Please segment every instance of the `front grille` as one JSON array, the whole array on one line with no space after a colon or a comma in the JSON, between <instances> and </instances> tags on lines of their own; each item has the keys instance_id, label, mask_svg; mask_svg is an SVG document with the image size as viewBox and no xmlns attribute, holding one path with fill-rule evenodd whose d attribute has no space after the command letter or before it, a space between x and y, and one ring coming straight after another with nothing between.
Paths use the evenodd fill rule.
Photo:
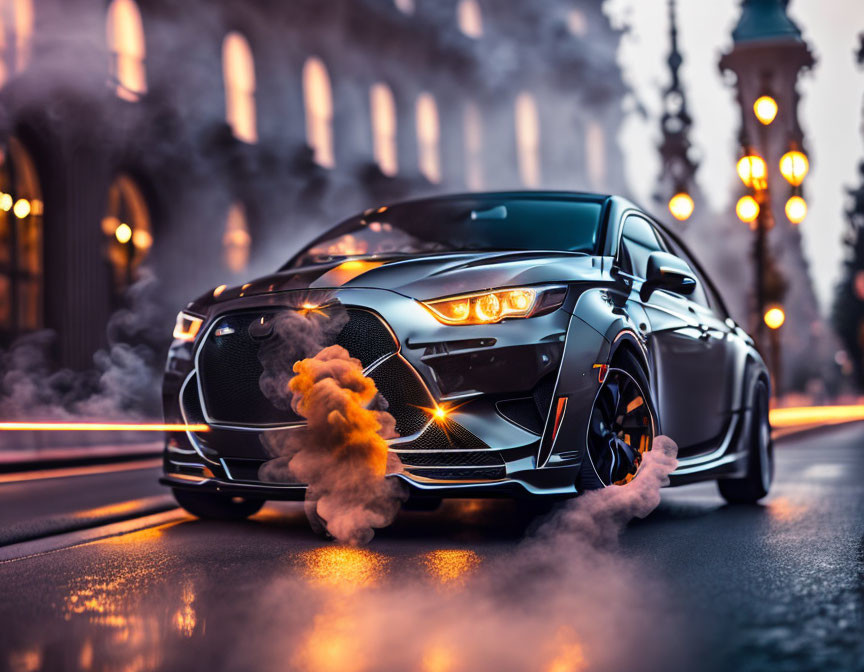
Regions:
<instances>
[{"instance_id":1,"label":"front grille","mask_svg":"<svg viewBox=\"0 0 864 672\"><path fill-rule=\"evenodd\" d=\"M245 425L279 425L302 421L300 417L290 409L277 409L262 392L259 383L263 368L258 358L260 342L253 339L249 332L250 325L263 317L277 313L279 309L265 309L258 311L246 311L222 316L211 329L198 354L198 372L204 407L212 420L217 423ZM349 320L334 342L344 347L366 367L386 356L396 352L398 345L384 323L370 312L359 309L348 309ZM222 336L215 335L220 329L233 330Z\"/></svg>"},{"instance_id":2,"label":"front grille","mask_svg":"<svg viewBox=\"0 0 864 672\"><path fill-rule=\"evenodd\" d=\"M372 370L369 376L375 381L377 389L388 402L387 411L396 419L396 429L400 436L408 436L416 433L429 423L430 415L422 409L434 407L434 402L425 386L411 366L399 355L388 359Z\"/></svg>"},{"instance_id":3,"label":"front grille","mask_svg":"<svg viewBox=\"0 0 864 672\"><path fill-rule=\"evenodd\" d=\"M447 420L444 424L432 423L416 438L411 441L394 445L394 450L401 451L409 450L430 451L446 451L481 450L489 448L487 444L457 423Z\"/></svg>"},{"instance_id":4,"label":"front grille","mask_svg":"<svg viewBox=\"0 0 864 672\"><path fill-rule=\"evenodd\" d=\"M491 451L484 452L472 451L457 451L442 453L421 453L401 452L395 451L404 466L409 467L450 466L500 466L504 464L499 453Z\"/></svg>"},{"instance_id":5,"label":"front grille","mask_svg":"<svg viewBox=\"0 0 864 672\"><path fill-rule=\"evenodd\" d=\"M451 480L455 481L462 480L492 480L503 479L506 475L506 471L504 467L498 467L496 468L445 469L414 469L408 470L410 474L420 477L438 480Z\"/></svg>"},{"instance_id":6,"label":"front grille","mask_svg":"<svg viewBox=\"0 0 864 672\"><path fill-rule=\"evenodd\" d=\"M506 477L506 467L504 459L498 451L490 450L485 442L457 423L449 420L442 425L431 423L415 440L391 445L391 449L400 459L408 475L440 480L477 480L500 479Z\"/></svg>"}]
</instances>

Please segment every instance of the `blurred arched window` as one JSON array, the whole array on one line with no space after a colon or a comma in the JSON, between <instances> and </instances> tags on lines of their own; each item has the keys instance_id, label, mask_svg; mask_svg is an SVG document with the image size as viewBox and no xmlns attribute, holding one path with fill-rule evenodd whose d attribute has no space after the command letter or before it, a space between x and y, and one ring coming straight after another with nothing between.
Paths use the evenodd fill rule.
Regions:
<instances>
[{"instance_id":1,"label":"blurred arched window","mask_svg":"<svg viewBox=\"0 0 864 672\"><path fill-rule=\"evenodd\" d=\"M483 143L483 126L481 113L478 105L470 101L466 106L464 112L464 135L466 185L472 190L480 190L484 188Z\"/></svg>"},{"instance_id":2,"label":"blurred arched window","mask_svg":"<svg viewBox=\"0 0 864 672\"><path fill-rule=\"evenodd\" d=\"M440 150L439 146L440 132L438 109L435 99L429 92L424 92L418 97L416 107L416 129L417 133L419 166L420 171L430 182L437 183L441 181Z\"/></svg>"},{"instance_id":3,"label":"blurred arched window","mask_svg":"<svg viewBox=\"0 0 864 672\"><path fill-rule=\"evenodd\" d=\"M524 186L533 188L538 186L541 181L540 152L540 132L538 112L535 98L529 93L523 92L516 98L515 107L516 141L517 146L519 173Z\"/></svg>"},{"instance_id":4,"label":"blurred arched window","mask_svg":"<svg viewBox=\"0 0 864 672\"><path fill-rule=\"evenodd\" d=\"M588 23L585 15L580 9L572 8L568 11L566 21L569 32L573 35L579 37L584 37L588 31Z\"/></svg>"},{"instance_id":5,"label":"blurred arched window","mask_svg":"<svg viewBox=\"0 0 864 672\"><path fill-rule=\"evenodd\" d=\"M257 143L257 118L255 94L256 90L256 82L254 60L249 43L244 36L233 30L225 36L222 48L223 75L226 101L226 120L238 140L252 144Z\"/></svg>"},{"instance_id":6,"label":"blurred arched window","mask_svg":"<svg viewBox=\"0 0 864 672\"><path fill-rule=\"evenodd\" d=\"M586 170L590 186L597 191L606 189L606 147L605 132L603 127L597 120L590 120L586 126Z\"/></svg>"},{"instance_id":7,"label":"blurred arched window","mask_svg":"<svg viewBox=\"0 0 864 672\"><path fill-rule=\"evenodd\" d=\"M395 6L402 12L406 14L413 14L415 10L415 4L414 0L394 0Z\"/></svg>"},{"instance_id":8,"label":"blurred arched window","mask_svg":"<svg viewBox=\"0 0 864 672\"><path fill-rule=\"evenodd\" d=\"M43 235L42 222L43 206L40 183L32 157L21 142L12 136L0 155L0 331L16 334L25 331L42 328L43 258Z\"/></svg>"},{"instance_id":9,"label":"blurred arched window","mask_svg":"<svg viewBox=\"0 0 864 672\"><path fill-rule=\"evenodd\" d=\"M233 203L229 209L227 216L225 230L223 237L223 245L225 264L232 273L242 273L247 267L250 253L251 241L245 209L241 203Z\"/></svg>"},{"instance_id":10,"label":"blurred arched window","mask_svg":"<svg viewBox=\"0 0 864 672\"><path fill-rule=\"evenodd\" d=\"M305 109L307 142L313 153L315 162L323 167L332 168L335 164L333 141L333 102L331 84L327 69L323 62L318 57L309 57L304 65L302 74Z\"/></svg>"},{"instance_id":11,"label":"blurred arched window","mask_svg":"<svg viewBox=\"0 0 864 672\"><path fill-rule=\"evenodd\" d=\"M370 90L370 100L374 158L380 169L386 176L394 176L398 171L397 118L395 102L391 88L383 83L375 83Z\"/></svg>"},{"instance_id":12,"label":"blurred arched window","mask_svg":"<svg viewBox=\"0 0 864 672\"><path fill-rule=\"evenodd\" d=\"M106 241L108 259L112 268L115 291L117 298L136 280L136 271L148 255L153 243L150 215L144 196L134 179L125 174L119 174L109 188L106 213L102 221L102 228Z\"/></svg>"},{"instance_id":13,"label":"blurred arched window","mask_svg":"<svg viewBox=\"0 0 864 672\"><path fill-rule=\"evenodd\" d=\"M472 38L477 39L483 35L483 21L481 8L477 0L460 0L457 9L457 20L460 30L466 35Z\"/></svg>"},{"instance_id":14,"label":"blurred arched window","mask_svg":"<svg viewBox=\"0 0 864 672\"><path fill-rule=\"evenodd\" d=\"M108 8L106 25L107 43L110 54L109 72L111 85L115 87L117 95L121 98L132 101L138 100L147 90L145 65L146 49L141 15L137 3L133 0L112 0Z\"/></svg>"},{"instance_id":15,"label":"blurred arched window","mask_svg":"<svg viewBox=\"0 0 864 672\"><path fill-rule=\"evenodd\" d=\"M34 13L33 0L4 0L0 5L0 87L16 72L20 72L26 68L30 61L34 22Z\"/></svg>"}]
</instances>

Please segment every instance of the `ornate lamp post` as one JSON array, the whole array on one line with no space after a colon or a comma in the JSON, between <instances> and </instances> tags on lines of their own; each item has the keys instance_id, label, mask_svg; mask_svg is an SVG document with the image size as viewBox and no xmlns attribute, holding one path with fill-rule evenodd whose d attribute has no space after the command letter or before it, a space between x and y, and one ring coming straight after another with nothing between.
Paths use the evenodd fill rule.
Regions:
<instances>
[{"instance_id":1,"label":"ornate lamp post","mask_svg":"<svg viewBox=\"0 0 864 672\"><path fill-rule=\"evenodd\" d=\"M801 194L801 185L810 164L802 150L803 136L797 117L798 94L796 86L800 72L814 65L814 60L797 27L786 13L788 0L742 0L741 18L733 33L734 47L720 59L721 72L734 74L737 98L741 114L739 139L742 157L736 167L747 192L737 201L736 212L739 218L750 225L753 232L754 290L751 315L750 330L759 345L764 346L764 327L769 326L771 306L778 310L786 292L787 283L769 257L768 234L777 221L788 221L787 226L800 223L806 214L806 205ZM792 269L807 279L800 248L800 239L796 237L798 259L791 260L803 267ZM772 322L772 350L779 350L779 324ZM780 352L773 352L775 387L779 372ZM772 197L786 205L776 217Z\"/></svg>"},{"instance_id":2,"label":"ornate lamp post","mask_svg":"<svg viewBox=\"0 0 864 672\"><path fill-rule=\"evenodd\" d=\"M670 51L667 61L671 73L670 84L663 92L663 114L661 120L662 141L659 148L662 162L662 171L658 190L654 197L656 201L661 202L668 199L668 208L673 217L682 222L688 220L695 210L695 174L699 164L691 157L691 146L689 134L692 123L679 77L679 72L683 59L678 47L675 0L669 0L670 40Z\"/></svg>"}]
</instances>

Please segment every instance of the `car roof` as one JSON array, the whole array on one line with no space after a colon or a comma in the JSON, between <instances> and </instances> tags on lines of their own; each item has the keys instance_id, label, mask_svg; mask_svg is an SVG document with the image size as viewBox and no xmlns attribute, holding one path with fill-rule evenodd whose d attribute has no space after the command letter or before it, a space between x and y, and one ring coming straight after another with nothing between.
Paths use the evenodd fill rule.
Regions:
<instances>
[{"instance_id":1,"label":"car roof","mask_svg":"<svg viewBox=\"0 0 864 672\"><path fill-rule=\"evenodd\" d=\"M604 203L613 197L607 194L558 190L509 190L507 191L487 191L455 193L435 195L395 202L387 205L387 207L421 204L430 202L480 198L526 198L574 200L589 202Z\"/></svg>"}]
</instances>

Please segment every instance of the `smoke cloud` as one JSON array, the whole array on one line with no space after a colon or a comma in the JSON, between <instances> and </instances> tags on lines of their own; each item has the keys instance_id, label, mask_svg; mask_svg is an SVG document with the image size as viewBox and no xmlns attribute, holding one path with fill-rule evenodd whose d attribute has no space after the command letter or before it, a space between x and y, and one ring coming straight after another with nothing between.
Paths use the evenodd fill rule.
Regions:
<instances>
[{"instance_id":1,"label":"smoke cloud","mask_svg":"<svg viewBox=\"0 0 864 672\"><path fill-rule=\"evenodd\" d=\"M391 523L406 496L400 482L384 476L402 470L398 457L388 452L387 439L396 437L395 420L386 410L386 403L371 378L364 376L362 364L339 345L330 345L347 321L347 313L338 303L323 310L285 311L274 319L274 334L261 349L259 355L264 369L260 381L262 392L278 407L292 409L308 422L304 427L265 434L263 440L268 453L274 457L260 468L259 479L271 482L297 482L307 484L306 511L313 529L326 531L340 542L352 545L368 544L374 534L373 530ZM315 354L298 360L296 355L318 350Z\"/></svg>"},{"instance_id":2,"label":"smoke cloud","mask_svg":"<svg viewBox=\"0 0 864 672\"><path fill-rule=\"evenodd\" d=\"M619 550L619 536L630 519L646 517L660 502L660 490L677 464L675 443L658 436L631 483L590 492L566 503L516 548L486 559L465 548L436 549L425 554L423 564L396 566L394 558L374 550L327 546L301 553L296 560L302 579L293 574L275 585L263 609L267 625L257 633L264 641L264 668L355 672L417 670L435 672L492 669L504 671L539 670L550 672L687 669L687 650L675 634L684 628L666 602L662 582Z\"/></svg>"},{"instance_id":3,"label":"smoke cloud","mask_svg":"<svg viewBox=\"0 0 864 672\"><path fill-rule=\"evenodd\" d=\"M164 359L165 323L160 317L162 310L156 302L158 283L150 270L141 268L139 278L128 290L125 297L126 306L113 314L108 321L107 332L108 346L94 353L92 369L83 371L55 370L51 355L56 336L51 330L45 330L20 337L0 357L0 418L36 421L75 421L138 420L158 417L160 413L159 387L161 378L161 366ZM26 445L26 436L2 437L0 447ZM52 435L52 441L63 443L63 436Z\"/></svg>"}]
</instances>

